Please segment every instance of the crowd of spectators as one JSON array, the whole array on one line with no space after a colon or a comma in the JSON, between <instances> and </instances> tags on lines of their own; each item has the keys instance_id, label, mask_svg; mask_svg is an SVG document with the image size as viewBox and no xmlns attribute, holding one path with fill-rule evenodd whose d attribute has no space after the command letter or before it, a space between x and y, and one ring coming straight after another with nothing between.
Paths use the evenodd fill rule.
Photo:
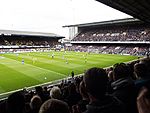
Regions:
<instances>
[{"instance_id":1,"label":"crowd of spectators","mask_svg":"<svg viewBox=\"0 0 150 113\"><path fill-rule=\"evenodd\" d=\"M55 40L51 40L43 38L36 38L38 39L32 38L34 39L30 38L19 38L21 39L16 38L12 37L14 38L5 38L5 39L0 37L0 46L53 46L57 44L57 41Z\"/></svg>"},{"instance_id":2,"label":"crowd of spectators","mask_svg":"<svg viewBox=\"0 0 150 113\"><path fill-rule=\"evenodd\" d=\"M0 45L5 45L5 43L3 39L1 37L0 39Z\"/></svg>"},{"instance_id":3,"label":"crowd of spectators","mask_svg":"<svg viewBox=\"0 0 150 113\"><path fill-rule=\"evenodd\" d=\"M150 58L148 57L146 58L136 60L138 61L133 61L126 64L124 63L118 63L109 68L103 69L104 68L94 67L86 70L83 76L79 76L73 77L69 79L62 80L62 82L51 86L45 86L43 87L39 86L35 87L35 91L25 89L21 91L13 93L9 95L8 99L4 100L0 102L0 113L149 113L150 111Z\"/></svg>"},{"instance_id":4,"label":"crowd of spectators","mask_svg":"<svg viewBox=\"0 0 150 113\"><path fill-rule=\"evenodd\" d=\"M49 45L49 42L45 40L6 40L4 41L8 43L5 43L10 46L15 45L20 46L24 45L29 46L45 46Z\"/></svg>"},{"instance_id":5,"label":"crowd of spectators","mask_svg":"<svg viewBox=\"0 0 150 113\"><path fill-rule=\"evenodd\" d=\"M104 46L100 45L102 46L97 45L99 46L93 45L75 45L71 46L67 48L66 49L70 51L74 51L87 52L100 53L115 54L121 54L132 55L143 56L148 54L146 53L150 51L150 47L148 46L135 46L129 45L131 46L123 45L125 46L121 45L117 46L118 45L102 45Z\"/></svg>"},{"instance_id":6,"label":"crowd of spectators","mask_svg":"<svg viewBox=\"0 0 150 113\"><path fill-rule=\"evenodd\" d=\"M114 27L114 28L112 27L108 28L110 27L104 28L98 28L85 30L80 32L72 41L150 41L150 28L140 27L124 26L120 26L118 27Z\"/></svg>"},{"instance_id":7,"label":"crowd of spectators","mask_svg":"<svg viewBox=\"0 0 150 113\"><path fill-rule=\"evenodd\" d=\"M18 53L31 52L47 52L51 51L51 48L31 48L33 49L29 48L25 48L27 49L0 49L0 54L7 53Z\"/></svg>"}]
</instances>

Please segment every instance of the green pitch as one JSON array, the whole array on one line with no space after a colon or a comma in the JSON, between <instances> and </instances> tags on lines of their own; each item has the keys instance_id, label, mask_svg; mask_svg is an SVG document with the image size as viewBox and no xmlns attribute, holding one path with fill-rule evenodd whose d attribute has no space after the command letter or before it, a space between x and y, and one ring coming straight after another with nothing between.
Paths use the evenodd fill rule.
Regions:
<instances>
[{"instance_id":1,"label":"green pitch","mask_svg":"<svg viewBox=\"0 0 150 113\"><path fill-rule=\"evenodd\" d=\"M30 87L31 86L40 84L68 77L72 70L75 72L75 75L83 73L87 69L94 66L101 67L107 67L120 62L125 62L133 60L138 58L135 56L128 56L118 55L98 54L90 54L78 52L55 52L52 51L48 52L37 52L29 53L9 54L0 54L0 94L2 93L11 91L26 87ZM54 53L54 58L52 58L52 53ZM23 65L22 60L24 60L24 64Z\"/></svg>"}]
</instances>

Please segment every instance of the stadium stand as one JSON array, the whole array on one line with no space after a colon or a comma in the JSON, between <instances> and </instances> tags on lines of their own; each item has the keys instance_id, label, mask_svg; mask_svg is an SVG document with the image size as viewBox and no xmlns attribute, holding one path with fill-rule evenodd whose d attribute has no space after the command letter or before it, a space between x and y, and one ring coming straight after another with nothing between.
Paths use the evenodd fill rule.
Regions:
<instances>
[{"instance_id":1,"label":"stadium stand","mask_svg":"<svg viewBox=\"0 0 150 113\"><path fill-rule=\"evenodd\" d=\"M5 45L5 42L2 35L0 37L0 45Z\"/></svg>"},{"instance_id":2,"label":"stadium stand","mask_svg":"<svg viewBox=\"0 0 150 113\"><path fill-rule=\"evenodd\" d=\"M96 45L74 45L68 48L66 48L66 50L73 51L90 52L88 53L92 52L95 53L114 54L130 55L145 56L150 49L148 45L148 47L146 46L147 47L143 46L138 46L140 45L135 46L119 45L112 45L104 44L106 45L101 46L103 45L100 46Z\"/></svg>"},{"instance_id":3,"label":"stadium stand","mask_svg":"<svg viewBox=\"0 0 150 113\"><path fill-rule=\"evenodd\" d=\"M86 30L78 34L72 41L150 41L149 36L150 36L150 32L149 28L145 28L138 26L120 26L122 27L118 26L119 27L115 26L115 27L104 28L100 29L102 28L90 30Z\"/></svg>"},{"instance_id":4,"label":"stadium stand","mask_svg":"<svg viewBox=\"0 0 150 113\"><path fill-rule=\"evenodd\" d=\"M48 48L52 47L51 48L58 44L58 40L63 38L65 37L61 36L51 33L47 33L35 32L19 31L5 30L0 30L0 49L13 49L11 48L15 49L26 48L24 49L29 48Z\"/></svg>"},{"instance_id":5,"label":"stadium stand","mask_svg":"<svg viewBox=\"0 0 150 113\"><path fill-rule=\"evenodd\" d=\"M150 37L149 39L150 33L150 26L144 22L137 19L131 18L126 18L128 19L109 20L111 21L98 22L82 24L71 25L65 26L63 27L69 27L70 29L73 27L78 29L78 32L73 36L75 37L71 40L72 48L71 46L66 49L70 50L86 52L106 53L109 54L117 54L132 55L145 56L150 50Z\"/></svg>"}]
</instances>

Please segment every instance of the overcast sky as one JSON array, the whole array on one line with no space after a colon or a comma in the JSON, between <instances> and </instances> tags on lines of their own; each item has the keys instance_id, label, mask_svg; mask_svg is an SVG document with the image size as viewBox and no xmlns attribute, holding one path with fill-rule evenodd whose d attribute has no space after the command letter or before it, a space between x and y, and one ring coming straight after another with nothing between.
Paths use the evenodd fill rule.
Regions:
<instances>
[{"instance_id":1,"label":"overcast sky","mask_svg":"<svg viewBox=\"0 0 150 113\"><path fill-rule=\"evenodd\" d=\"M0 10L0 29L15 30L31 31L44 32L55 33L64 36L68 36L68 29L65 29L61 27L65 25L76 24L104 21L108 20L126 18L132 17L130 16L111 8L100 3L94 0L0 0L0 5L1 3Z\"/></svg>"}]
</instances>

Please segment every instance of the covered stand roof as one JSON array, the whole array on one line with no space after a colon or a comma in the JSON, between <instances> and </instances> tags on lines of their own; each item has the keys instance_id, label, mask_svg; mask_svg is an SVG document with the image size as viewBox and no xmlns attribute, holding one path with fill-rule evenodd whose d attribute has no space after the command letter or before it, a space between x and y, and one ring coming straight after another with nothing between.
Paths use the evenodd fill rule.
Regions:
<instances>
[{"instance_id":1,"label":"covered stand roof","mask_svg":"<svg viewBox=\"0 0 150 113\"><path fill-rule=\"evenodd\" d=\"M0 35L13 36L19 36L32 37L54 37L59 39L64 38L65 38L65 37L52 33L48 33L36 32L22 31L8 30L0 30Z\"/></svg>"},{"instance_id":2,"label":"covered stand roof","mask_svg":"<svg viewBox=\"0 0 150 113\"><path fill-rule=\"evenodd\" d=\"M123 19L119 19L106 21L97 22L87 23L82 24L68 25L62 27L84 27L97 26L103 26L110 25L108 26L115 25L129 24L138 23L143 23L145 22L138 20L140 19L132 18L127 18Z\"/></svg>"},{"instance_id":3,"label":"covered stand roof","mask_svg":"<svg viewBox=\"0 0 150 113\"><path fill-rule=\"evenodd\" d=\"M130 15L134 17L135 18L137 18L146 22L150 23L150 1L148 0L95 0L98 1L109 6L118 10L125 13Z\"/></svg>"}]
</instances>

